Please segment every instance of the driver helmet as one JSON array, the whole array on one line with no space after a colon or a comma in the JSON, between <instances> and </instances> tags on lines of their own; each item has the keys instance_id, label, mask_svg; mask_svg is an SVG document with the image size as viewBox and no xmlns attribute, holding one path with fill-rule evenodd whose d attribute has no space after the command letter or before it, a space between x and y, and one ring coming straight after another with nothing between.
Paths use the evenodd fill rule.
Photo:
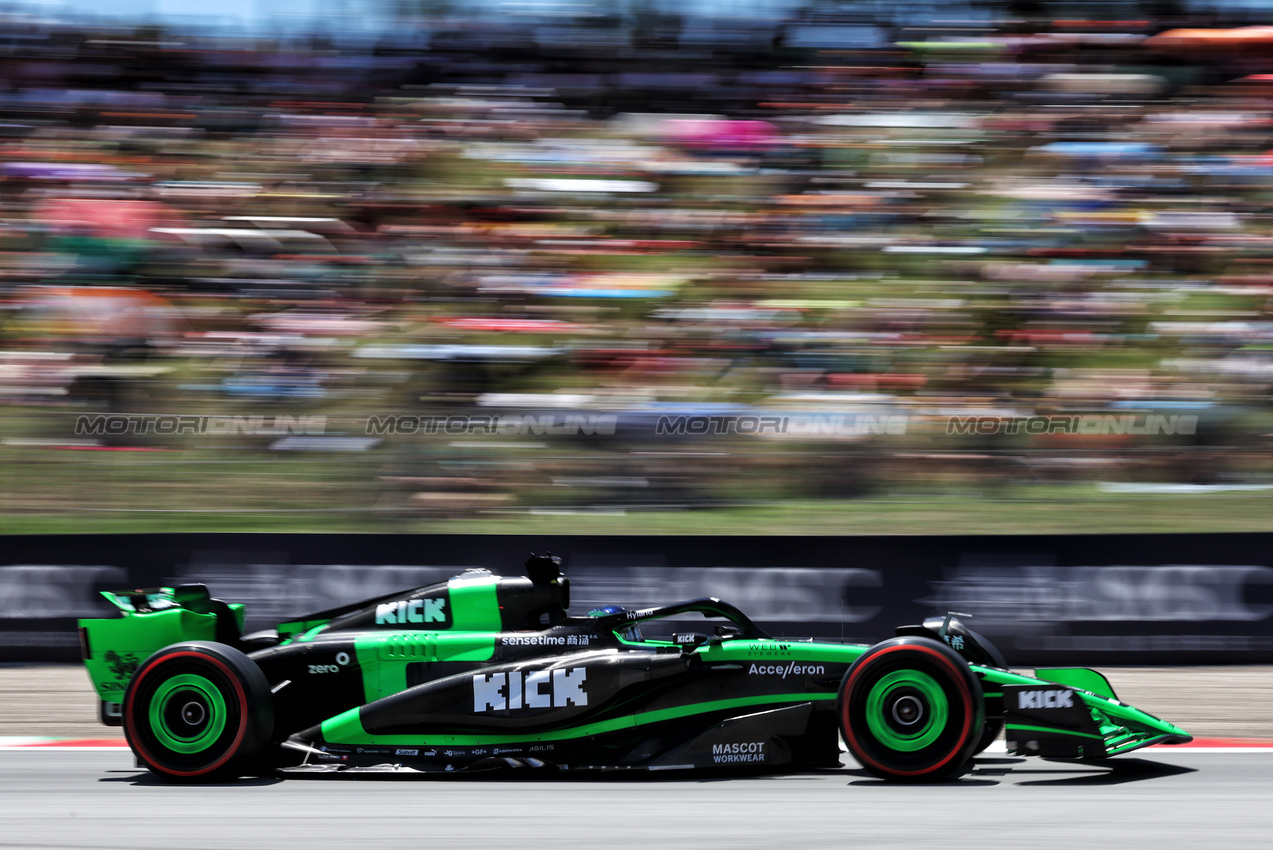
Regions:
<instances>
[{"instance_id":1,"label":"driver helmet","mask_svg":"<svg viewBox=\"0 0 1273 850\"><path fill-rule=\"evenodd\" d=\"M605 605L593 609L588 612L588 617L604 617L624 613L629 609L616 605ZM634 623L619 632L620 637L625 640L636 642L644 640L638 623Z\"/></svg>"}]
</instances>

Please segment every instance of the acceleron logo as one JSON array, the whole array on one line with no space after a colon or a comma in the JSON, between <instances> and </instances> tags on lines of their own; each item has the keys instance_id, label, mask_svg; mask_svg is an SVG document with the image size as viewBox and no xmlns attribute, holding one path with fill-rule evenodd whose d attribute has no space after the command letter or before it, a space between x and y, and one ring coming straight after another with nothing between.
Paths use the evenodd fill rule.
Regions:
<instances>
[{"instance_id":1,"label":"acceleron logo","mask_svg":"<svg viewBox=\"0 0 1273 850\"><path fill-rule=\"evenodd\" d=\"M752 675L775 675L784 679L791 675L825 675L825 667L821 665L802 665L792 661L785 665L781 664L763 664L751 663L748 673Z\"/></svg>"}]
</instances>

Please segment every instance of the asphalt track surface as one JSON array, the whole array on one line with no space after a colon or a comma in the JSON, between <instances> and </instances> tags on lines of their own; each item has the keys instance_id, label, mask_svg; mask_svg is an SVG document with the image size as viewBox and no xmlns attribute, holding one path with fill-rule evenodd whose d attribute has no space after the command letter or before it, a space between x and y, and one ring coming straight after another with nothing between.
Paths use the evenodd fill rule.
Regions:
<instances>
[{"instance_id":1,"label":"asphalt track surface","mask_svg":"<svg viewBox=\"0 0 1273 850\"><path fill-rule=\"evenodd\" d=\"M648 780L336 779L258 779L211 786L167 785L134 767L129 750L0 750L0 848L97 848L214 850L248 848L584 848L872 848L941 847L964 848L1156 848L1268 847L1273 845L1273 750L1153 749L1111 760L1102 766L992 755L980 758L963 778L935 785L903 786L879 781L855 766L809 774L722 779L660 777Z\"/></svg>"}]
</instances>

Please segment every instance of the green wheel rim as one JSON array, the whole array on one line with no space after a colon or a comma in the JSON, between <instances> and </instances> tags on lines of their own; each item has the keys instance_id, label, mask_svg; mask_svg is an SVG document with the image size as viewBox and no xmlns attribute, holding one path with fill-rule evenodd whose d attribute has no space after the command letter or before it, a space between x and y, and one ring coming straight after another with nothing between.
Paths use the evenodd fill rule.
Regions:
<instances>
[{"instance_id":1,"label":"green wheel rim","mask_svg":"<svg viewBox=\"0 0 1273 850\"><path fill-rule=\"evenodd\" d=\"M215 743L224 731L227 715L226 704L218 688L209 679L193 674L181 674L168 679L159 686L150 702L149 711L150 728L161 745L174 752L185 754L195 754L205 751Z\"/></svg>"},{"instance_id":2,"label":"green wheel rim","mask_svg":"<svg viewBox=\"0 0 1273 850\"><path fill-rule=\"evenodd\" d=\"M881 745L898 752L916 752L934 743L945 729L949 715L949 704L943 689L933 677L923 672L909 669L896 671L883 677L873 685L866 698L866 721L871 733ZM902 720L909 720L908 712L914 712L914 719L907 723Z\"/></svg>"}]
</instances>

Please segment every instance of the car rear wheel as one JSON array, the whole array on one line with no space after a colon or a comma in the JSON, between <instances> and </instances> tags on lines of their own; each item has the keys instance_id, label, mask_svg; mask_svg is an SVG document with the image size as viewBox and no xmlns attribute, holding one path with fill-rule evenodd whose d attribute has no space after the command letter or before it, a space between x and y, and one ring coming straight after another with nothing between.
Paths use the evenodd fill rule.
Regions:
<instances>
[{"instance_id":1,"label":"car rear wheel","mask_svg":"<svg viewBox=\"0 0 1273 850\"><path fill-rule=\"evenodd\" d=\"M268 680L252 660L235 648L212 642L193 641L171 645L154 653L135 673L125 695L123 713L125 735L136 756L150 771L174 781L201 782L221 780L242 775L271 733L273 724L272 701Z\"/></svg>"},{"instance_id":2,"label":"car rear wheel","mask_svg":"<svg viewBox=\"0 0 1273 850\"><path fill-rule=\"evenodd\" d=\"M980 683L960 654L935 640L919 637L898 637L873 646L848 669L839 689L839 715L843 736L854 758L867 770L885 779L905 781L931 781L950 777L962 769L981 741L985 719Z\"/></svg>"}]
</instances>

